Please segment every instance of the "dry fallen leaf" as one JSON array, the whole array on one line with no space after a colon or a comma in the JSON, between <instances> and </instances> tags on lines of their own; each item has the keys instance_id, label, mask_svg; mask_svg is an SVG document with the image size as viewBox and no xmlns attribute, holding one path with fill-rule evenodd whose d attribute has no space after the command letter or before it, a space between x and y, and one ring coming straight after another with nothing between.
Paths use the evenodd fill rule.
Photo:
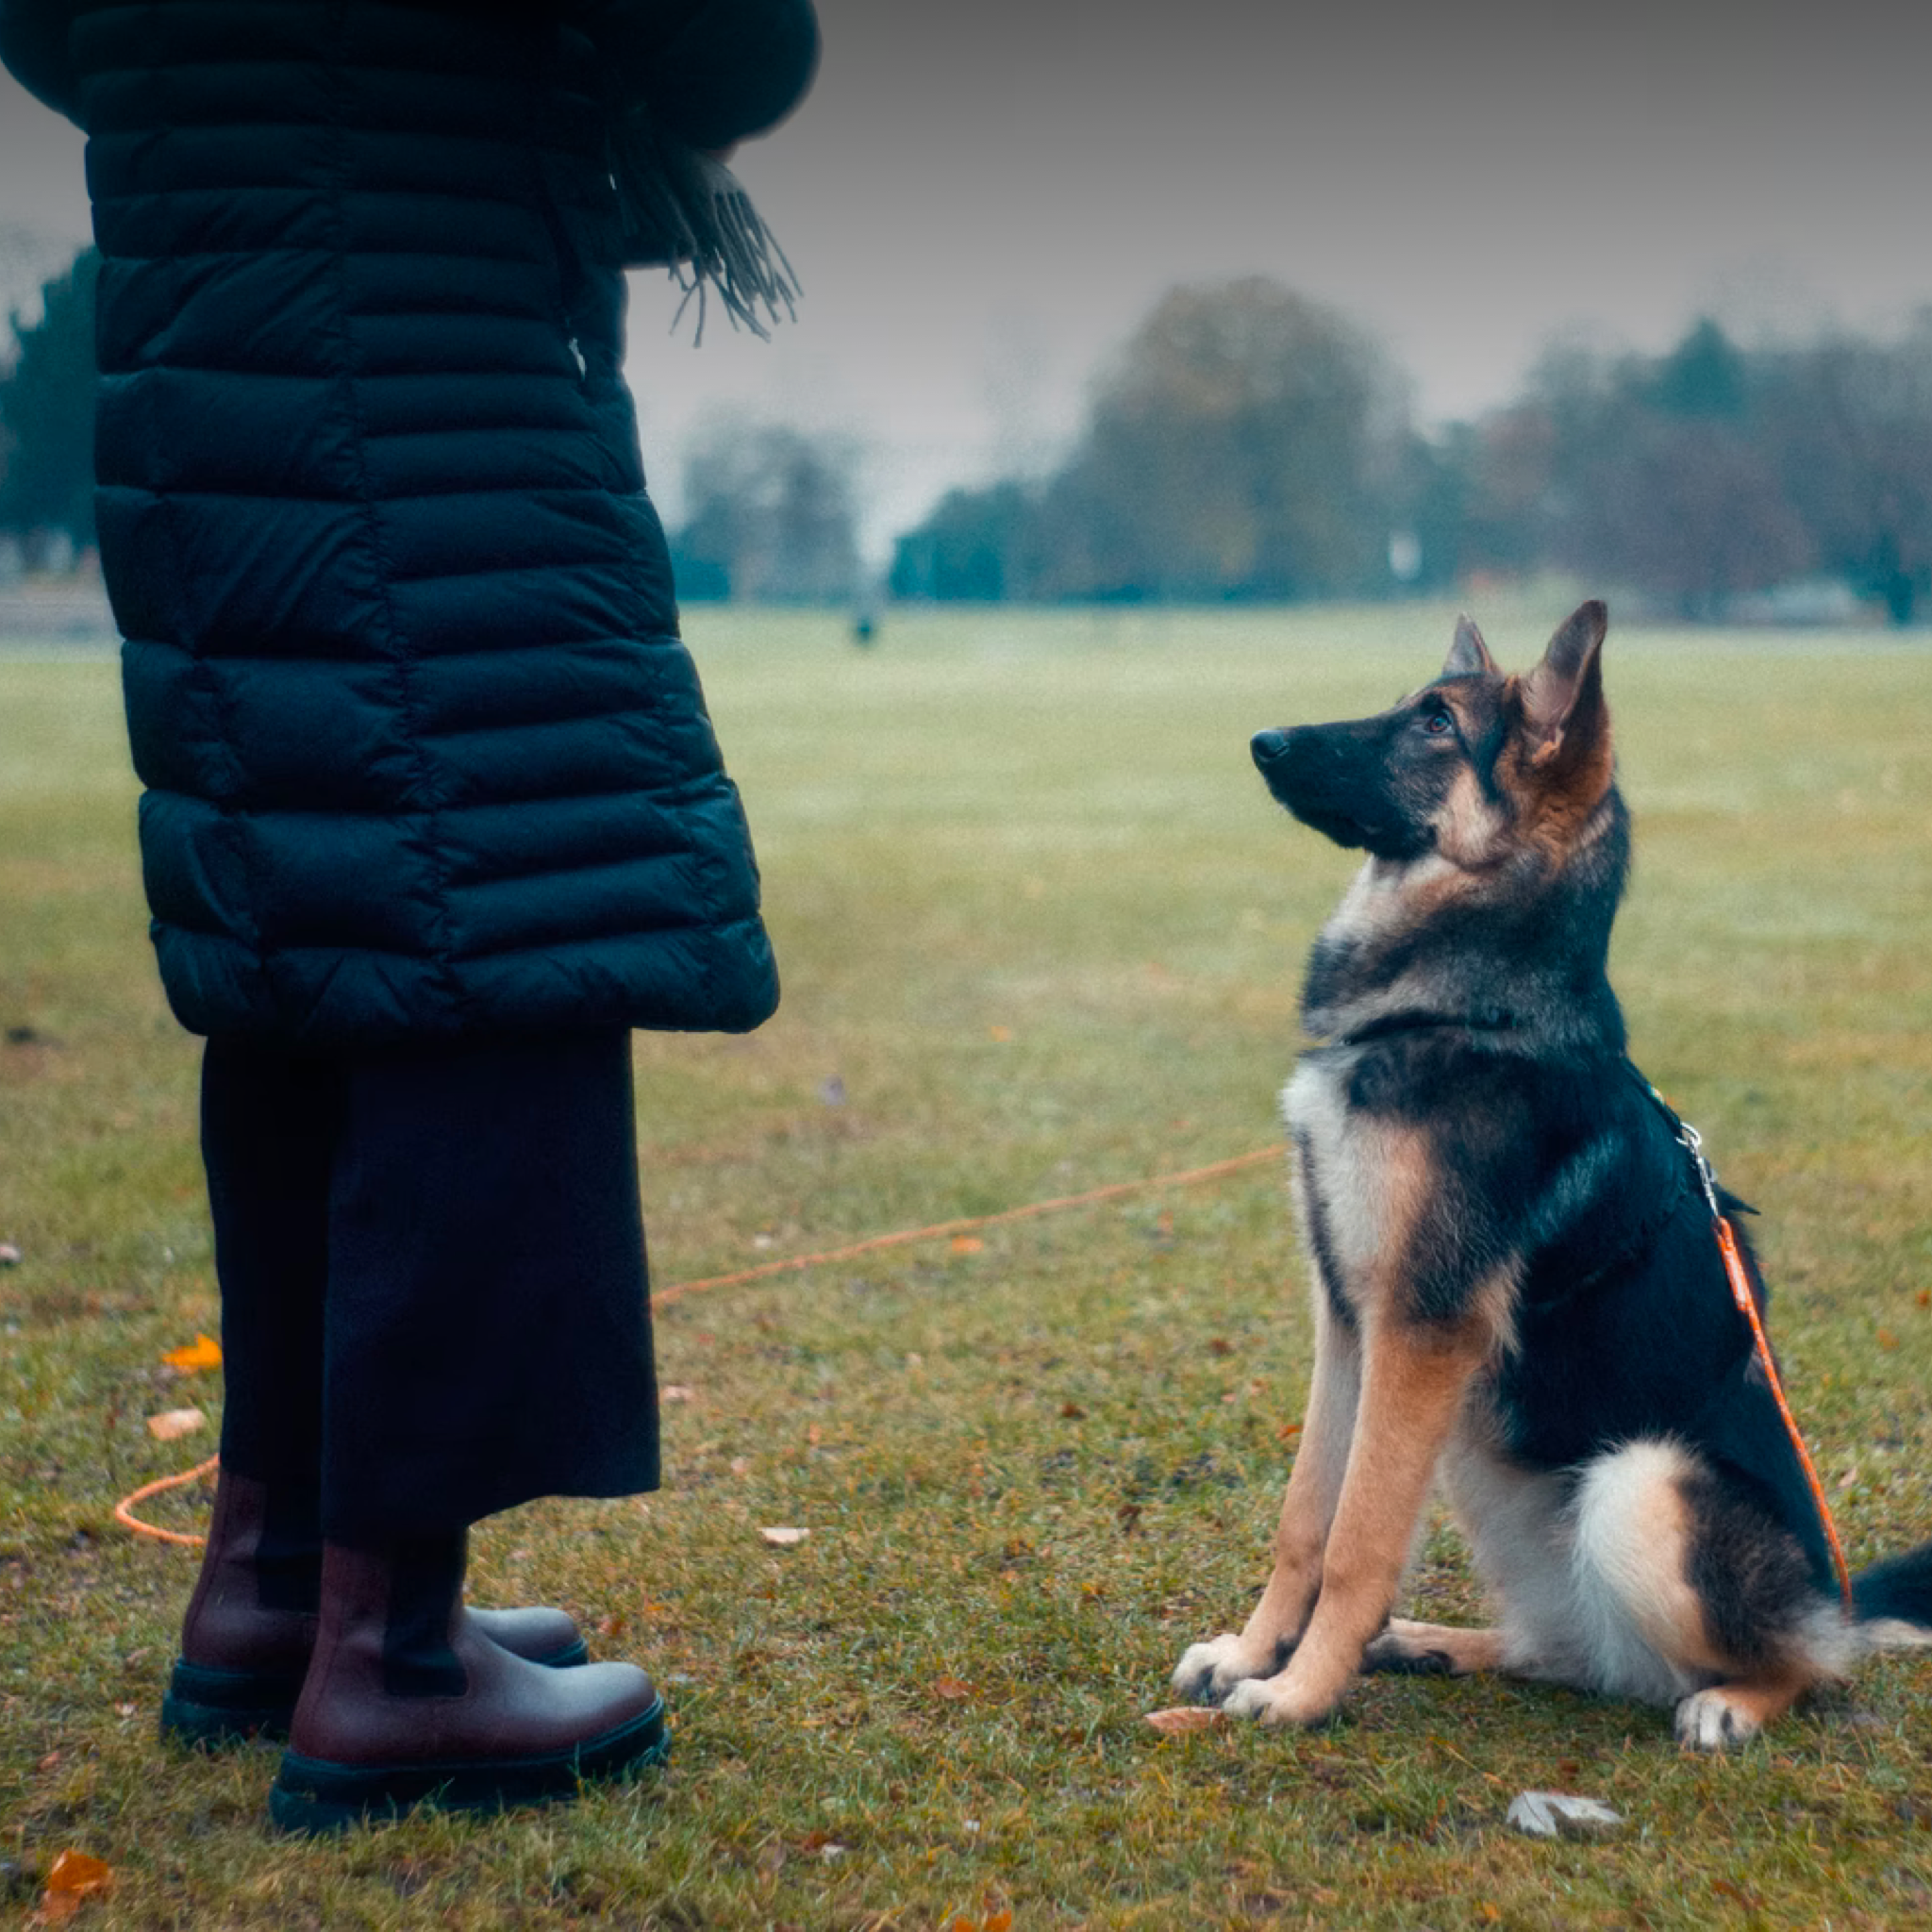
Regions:
<instances>
[{"instance_id":1,"label":"dry fallen leaf","mask_svg":"<svg viewBox=\"0 0 1932 1932\"><path fill-rule=\"evenodd\" d=\"M973 1686L950 1675L942 1675L934 1681L931 1687L934 1695L948 1701L961 1701L974 1696Z\"/></svg>"},{"instance_id":2,"label":"dry fallen leaf","mask_svg":"<svg viewBox=\"0 0 1932 1932\"><path fill-rule=\"evenodd\" d=\"M113 1886L113 1870L106 1863L69 1847L58 1855L49 1871L41 1908L42 1916L50 1921L71 1915L83 1899L107 1892Z\"/></svg>"},{"instance_id":3,"label":"dry fallen leaf","mask_svg":"<svg viewBox=\"0 0 1932 1932\"><path fill-rule=\"evenodd\" d=\"M694 1400L694 1390L688 1385L667 1384L661 1387L659 1391L660 1401L664 1403L689 1403Z\"/></svg>"},{"instance_id":4,"label":"dry fallen leaf","mask_svg":"<svg viewBox=\"0 0 1932 1932\"><path fill-rule=\"evenodd\" d=\"M957 1255L966 1255L977 1253L983 1250L984 1242L981 1239L968 1235L958 1235L953 1238L950 1244L950 1251Z\"/></svg>"},{"instance_id":5,"label":"dry fallen leaf","mask_svg":"<svg viewBox=\"0 0 1932 1932\"><path fill-rule=\"evenodd\" d=\"M146 1425L150 1433L159 1441L170 1441L198 1431L206 1425L208 1418L198 1407L184 1407L160 1412L147 1418Z\"/></svg>"},{"instance_id":6,"label":"dry fallen leaf","mask_svg":"<svg viewBox=\"0 0 1932 1932\"><path fill-rule=\"evenodd\" d=\"M205 1334L197 1333L193 1342L166 1352L161 1358L165 1365L185 1373L221 1367L223 1360L222 1351L218 1342Z\"/></svg>"},{"instance_id":7,"label":"dry fallen leaf","mask_svg":"<svg viewBox=\"0 0 1932 1932\"><path fill-rule=\"evenodd\" d=\"M1216 1707L1192 1706L1165 1708L1145 1714L1144 1722L1158 1731L1170 1735L1198 1731L1219 1726L1226 1722L1225 1712Z\"/></svg>"},{"instance_id":8,"label":"dry fallen leaf","mask_svg":"<svg viewBox=\"0 0 1932 1932\"><path fill-rule=\"evenodd\" d=\"M791 1546L802 1542L809 1533L808 1528L793 1526L763 1526L759 1531L761 1538L769 1543L780 1546Z\"/></svg>"}]
</instances>

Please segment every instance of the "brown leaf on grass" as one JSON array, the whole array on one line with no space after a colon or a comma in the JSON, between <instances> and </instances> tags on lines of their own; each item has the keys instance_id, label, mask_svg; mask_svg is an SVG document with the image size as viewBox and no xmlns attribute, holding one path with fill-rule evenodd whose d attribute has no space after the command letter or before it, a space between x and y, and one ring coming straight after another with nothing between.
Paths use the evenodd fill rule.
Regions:
<instances>
[{"instance_id":1,"label":"brown leaf on grass","mask_svg":"<svg viewBox=\"0 0 1932 1932\"><path fill-rule=\"evenodd\" d=\"M1225 1711L1214 1707L1191 1706L1164 1708L1145 1714L1143 1721L1163 1735L1186 1734L1216 1727L1227 1723Z\"/></svg>"},{"instance_id":2,"label":"brown leaf on grass","mask_svg":"<svg viewBox=\"0 0 1932 1932\"><path fill-rule=\"evenodd\" d=\"M794 1526L764 1526L759 1529L759 1536L768 1543L778 1546L791 1546L802 1542L809 1534L808 1528Z\"/></svg>"},{"instance_id":3,"label":"brown leaf on grass","mask_svg":"<svg viewBox=\"0 0 1932 1932\"><path fill-rule=\"evenodd\" d=\"M948 1675L942 1675L934 1680L930 1688L935 1696L947 1701L961 1701L969 1699L974 1695L974 1687L960 1679Z\"/></svg>"},{"instance_id":4,"label":"brown leaf on grass","mask_svg":"<svg viewBox=\"0 0 1932 1932\"><path fill-rule=\"evenodd\" d=\"M164 1364L182 1373L191 1373L221 1367L224 1357L219 1343L206 1334L197 1333L192 1342L165 1352L161 1357Z\"/></svg>"},{"instance_id":5,"label":"brown leaf on grass","mask_svg":"<svg viewBox=\"0 0 1932 1932\"><path fill-rule=\"evenodd\" d=\"M171 1441L193 1433L204 1427L208 1419L204 1411L196 1407L185 1407L159 1412L145 1419L150 1433L158 1441Z\"/></svg>"},{"instance_id":6,"label":"brown leaf on grass","mask_svg":"<svg viewBox=\"0 0 1932 1932\"><path fill-rule=\"evenodd\" d=\"M976 1237L962 1234L954 1237L950 1243L950 1251L956 1255L968 1255L981 1252L985 1245L983 1241Z\"/></svg>"},{"instance_id":7,"label":"brown leaf on grass","mask_svg":"<svg viewBox=\"0 0 1932 1932\"><path fill-rule=\"evenodd\" d=\"M1068 1401L1063 1403L1059 1412L1062 1419L1073 1420L1085 1420L1086 1411L1076 1402Z\"/></svg>"}]
</instances>

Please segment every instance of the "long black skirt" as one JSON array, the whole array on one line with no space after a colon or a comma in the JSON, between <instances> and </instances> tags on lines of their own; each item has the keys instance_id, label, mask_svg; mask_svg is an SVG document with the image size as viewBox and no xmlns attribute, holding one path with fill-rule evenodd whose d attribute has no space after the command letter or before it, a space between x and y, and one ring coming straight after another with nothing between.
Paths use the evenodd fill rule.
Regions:
<instances>
[{"instance_id":1,"label":"long black skirt","mask_svg":"<svg viewBox=\"0 0 1932 1932\"><path fill-rule=\"evenodd\" d=\"M628 1032L608 1028L411 1048L309 1055L239 1038L211 1038L204 1053L202 1127L222 1300L226 1390L221 1449L225 1466L288 1494L314 1493L326 1538L355 1543L452 1529L540 1495L614 1496L658 1487L658 1422Z\"/></svg>"}]
</instances>

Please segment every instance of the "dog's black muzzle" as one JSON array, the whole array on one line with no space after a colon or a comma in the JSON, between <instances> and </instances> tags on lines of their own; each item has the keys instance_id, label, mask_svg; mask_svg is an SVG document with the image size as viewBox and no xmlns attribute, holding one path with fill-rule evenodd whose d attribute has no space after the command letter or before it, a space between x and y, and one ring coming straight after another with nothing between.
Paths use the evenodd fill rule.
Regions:
<instances>
[{"instance_id":1,"label":"dog's black muzzle","mask_svg":"<svg viewBox=\"0 0 1932 1932\"><path fill-rule=\"evenodd\" d=\"M1425 824L1411 824L1389 787L1388 721L1373 719L1354 723L1264 729L1251 739L1251 755L1271 793L1298 819L1341 845L1392 858L1413 858L1428 849L1433 836Z\"/></svg>"}]
</instances>

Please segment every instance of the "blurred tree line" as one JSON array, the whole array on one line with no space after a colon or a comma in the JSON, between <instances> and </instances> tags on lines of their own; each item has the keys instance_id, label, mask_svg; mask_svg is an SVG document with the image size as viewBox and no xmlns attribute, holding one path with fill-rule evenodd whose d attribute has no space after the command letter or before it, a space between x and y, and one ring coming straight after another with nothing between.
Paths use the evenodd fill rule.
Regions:
<instances>
[{"instance_id":1,"label":"blurred tree line","mask_svg":"<svg viewBox=\"0 0 1932 1932\"><path fill-rule=\"evenodd\" d=\"M1743 347L1707 318L1661 357L1555 348L1533 368L1519 396L1485 416L1427 434L1415 423L1406 377L1371 336L1343 315L1257 276L1170 291L1095 382L1080 434L1051 474L953 490L896 545L888 587L898 598L1052 601L1232 601L1385 596L1556 569L1691 618L1727 615L1743 599L1810 579L1833 582L1909 623L1932 595L1932 308L1889 341L1842 333L1798 344ZM686 455L683 521L671 534L682 596L841 604L861 595L857 446L777 424L715 421ZM14 352L0 369L0 528L34 547L60 532L78 549L92 541L92 299L98 258L89 250L45 287L38 322L13 317Z\"/></svg>"},{"instance_id":2,"label":"blurred tree line","mask_svg":"<svg viewBox=\"0 0 1932 1932\"><path fill-rule=\"evenodd\" d=\"M17 310L8 318L14 339L12 352L0 366L0 531L14 535L33 561L58 538L69 555L93 542L94 290L100 258L92 248L81 253L64 273L42 285L41 318L28 325Z\"/></svg>"},{"instance_id":3,"label":"blurred tree line","mask_svg":"<svg viewBox=\"0 0 1932 1932\"><path fill-rule=\"evenodd\" d=\"M1742 348L1707 318L1663 357L1553 349L1507 406L1430 436L1415 426L1401 373L1355 324L1261 278L1173 291L1097 382L1085 426L1062 466L1043 478L952 491L896 547L890 586L901 598L1253 600L1387 595L1556 568L1695 619L1725 615L1740 599L1809 578L1832 580L1908 623L1932 592L1932 309L1889 343L1843 334L1791 347Z\"/></svg>"}]
</instances>

